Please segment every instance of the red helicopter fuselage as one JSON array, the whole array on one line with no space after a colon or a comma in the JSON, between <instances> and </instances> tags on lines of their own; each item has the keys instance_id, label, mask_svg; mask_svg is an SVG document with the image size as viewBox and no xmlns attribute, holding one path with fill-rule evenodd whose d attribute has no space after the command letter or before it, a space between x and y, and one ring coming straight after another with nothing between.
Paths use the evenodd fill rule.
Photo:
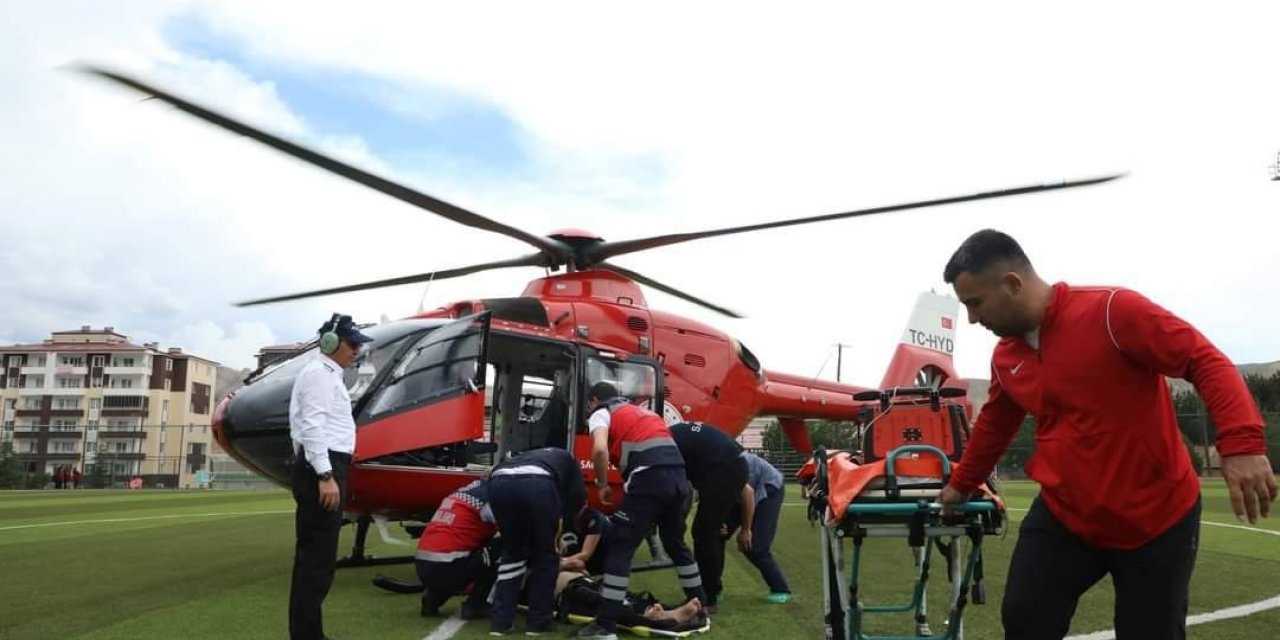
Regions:
<instances>
[{"instance_id":1,"label":"red helicopter fuselage","mask_svg":"<svg viewBox=\"0 0 1280 640\"><path fill-rule=\"evenodd\" d=\"M622 385L625 394L663 416L667 422L696 421L712 424L736 438L757 415L777 416L795 449L811 453L804 419L855 420L866 403L852 399L863 387L767 371L741 342L708 325L648 307L639 286L612 271L587 270L546 277L531 282L521 297L462 301L368 330L379 338L368 363L357 362L347 373L358 427L356 448L350 477L348 511L359 515L379 513L395 518L422 518L454 489L483 474L492 458L536 446L566 446L580 459L587 482L594 480L589 438L585 434L585 389L603 378ZM287 392L293 375L307 357L318 357L313 349L265 371L220 404L214 422L220 446L245 465L282 486L288 486ZM903 343L890 368L897 379L882 384L911 384L920 371L935 370L953 378L949 353ZM444 386L421 385L417 391L403 391L415 373L445 381ZM614 468L609 475L616 492L622 481ZM593 494L592 505L609 513L615 505L602 505Z\"/></svg>"}]
</instances>

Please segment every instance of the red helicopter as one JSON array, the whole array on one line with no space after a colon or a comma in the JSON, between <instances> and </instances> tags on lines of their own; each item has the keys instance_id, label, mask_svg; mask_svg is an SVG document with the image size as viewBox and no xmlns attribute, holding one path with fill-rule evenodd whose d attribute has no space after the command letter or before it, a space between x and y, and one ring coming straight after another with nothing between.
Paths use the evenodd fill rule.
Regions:
<instances>
[{"instance_id":1,"label":"red helicopter","mask_svg":"<svg viewBox=\"0 0 1280 640\"><path fill-rule=\"evenodd\" d=\"M361 329L376 339L345 374L359 431L349 483L349 516L359 522L355 549L344 565L381 563L362 554L371 517L425 521L445 495L485 473L488 462L531 447L569 447L580 460L589 488L594 475L585 428L585 390L596 381L609 380L636 403L648 406L672 423L684 420L708 422L737 437L756 415L776 416L794 448L811 454L805 419L856 420L870 403L853 397L867 388L766 370L742 342L711 326L648 307L640 284L735 318L740 315L612 263L617 256L688 241L773 228L1097 184L1120 177L1112 175L735 227L609 242L587 231L568 229L541 236L506 225L307 149L115 72L86 65L81 70L138 91L196 117L455 222L523 241L537 250L518 258L239 303L248 306L457 277L492 269L532 266L559 273L531 281L520 296L460 301L426 313ZM314 339L291 357L249 374L243 387L218 403L212 424L220 447L248 468L283 487L289 486L286 462L290 455L288 404L293 378L316 348ZM880 386L963 386L952 368L956 300L924 293ZM611 468L609 481L621 492L619 472ZM607 512L617 505L601 505L593 490L592 505Z\"/></svg>"}]
</instances>

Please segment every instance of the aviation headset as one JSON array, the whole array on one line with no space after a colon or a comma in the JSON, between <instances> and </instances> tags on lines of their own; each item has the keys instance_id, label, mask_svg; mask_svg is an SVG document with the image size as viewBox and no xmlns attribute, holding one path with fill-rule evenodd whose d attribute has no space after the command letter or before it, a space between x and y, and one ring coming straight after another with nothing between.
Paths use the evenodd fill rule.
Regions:
<instances>
[{"instance_id":1,"label":"aviation headset","mask_svg":"<svg viewBox=\"0 0 1280 640\"><path fill-rule=\"evenodd\" d=\"M337 327L343 318L340 314L335 313L320 329L319 346L321 352L327 355L334 353L341 344L341 339L336 332Z\"/></svg>"}]
</instances>

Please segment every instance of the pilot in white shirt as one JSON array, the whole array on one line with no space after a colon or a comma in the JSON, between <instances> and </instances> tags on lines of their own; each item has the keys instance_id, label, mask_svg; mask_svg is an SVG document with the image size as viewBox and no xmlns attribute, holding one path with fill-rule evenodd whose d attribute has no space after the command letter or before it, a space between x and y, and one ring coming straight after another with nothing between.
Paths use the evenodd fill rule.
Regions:
<instances>
[{"instance_id":1,"label":"pilot in white shirt","mask_svg":"<svg viewBox=\"0 0 1280 640\"><path fill-rule=\"evenodd\" d=\"M355 429L350 398L343 380L343 370L353 364L363 344L373 339L362 333L349 316L336 314L320 328L318 351L295 378L290 401L289 418L294 457L290 482L296 506L295 528L296 542L290 597L289 626L293 640L322 640L326 638L323 628L322 604L333 582L339 533L342 523L342 506L355 440Z\"/></svg>"}]
</instances>

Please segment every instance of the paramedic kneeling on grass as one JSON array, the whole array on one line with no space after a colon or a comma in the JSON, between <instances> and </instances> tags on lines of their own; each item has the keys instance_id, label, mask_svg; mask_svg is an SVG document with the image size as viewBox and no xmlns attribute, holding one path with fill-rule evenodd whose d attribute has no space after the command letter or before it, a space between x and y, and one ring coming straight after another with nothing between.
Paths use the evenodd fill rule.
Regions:
<instances>
[{"instance_id":1,"label":"paramedic kneeling on grass","mask_svg":"<svg viewBox=\"0 0 1280 640\"><path fill-rule=\"evenodd\" d=\"M993 352L989 401L982 408L957 471L938 498L946 508L962 501L988 476L1030 412L1036 420L1036 449L1025 470L1042 489L1023 520L1009 570L1002 609L1005 639L1063 639L1080 596L1109 572L1116 592L1114 620L1118 640L1183 638L1200 518L1200 486L1181 438L1165 376L1192 381L1218 428L1217 444L1236 516L1251 521L1267 516L1278 489L1265 453L1262 416L1234 365L1194 327L1136 292L1117 287L1082 287L1042 281L1016 241L1003 233L985 229L966 239L946 265L944 276L968 311L970 322L981 324L1001 338Z\"/></svg>"}]
</instances>

